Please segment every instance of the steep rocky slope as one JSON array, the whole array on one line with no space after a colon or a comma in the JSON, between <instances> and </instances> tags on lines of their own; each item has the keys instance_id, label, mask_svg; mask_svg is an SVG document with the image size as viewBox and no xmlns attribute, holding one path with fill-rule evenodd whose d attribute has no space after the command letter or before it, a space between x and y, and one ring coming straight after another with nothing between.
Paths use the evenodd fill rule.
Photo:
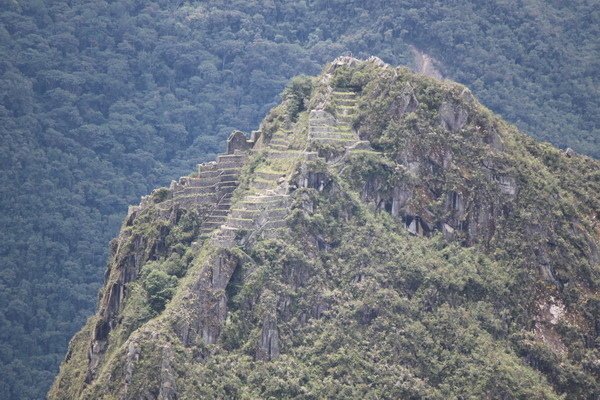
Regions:
<instances>
[{"instance_id":1,"label":"steep rocky slope","mask_svg":"<svg viewBox=\"0 0 600 400\"><path fill-rule=\"evenodd\" d=\"M403 68L393 68L376 59L339 58L317 78L296 78L286 90L283 103L272 111L249 138L235 131L229 139L228 153L167 187L158 189L131 208L118 238L111 245L111 257L98 311L73 339L49 398L55 399L335 398L382 398L441 399L458 398L587 399L600 397L599 377L600 285L599 162L536 142L488 112L464 86L416 75Z\"/></svg>"}]
</instances>

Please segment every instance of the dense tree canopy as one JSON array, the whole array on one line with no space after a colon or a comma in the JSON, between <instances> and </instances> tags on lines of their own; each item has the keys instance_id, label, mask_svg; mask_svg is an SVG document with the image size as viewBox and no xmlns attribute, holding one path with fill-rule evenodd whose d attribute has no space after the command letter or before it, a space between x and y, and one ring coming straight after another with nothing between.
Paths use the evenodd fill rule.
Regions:
<instances>
[{"instance_id":1,"label":"dense tree canopy","mask_svg":"<svg viewBox=\"0 0 600 400\"><path fill-rule=\"evenodd\" d=\"M277 96L289 78L300 73L317 73L325 62L349 50L359 56L376 55L393 64L411 64L411 45L435 57L444 75L469 85L484 103L535 136L595 156L600 156L598 73L599 12L593 1L565 2L532 0L486 3L468 1L425 3L418 1L278 0L190 1L175 0L63 1L56 0L19 2L0 0L0 204L2 224L0 250L0 398L42 398L66 349L66 342L92 311L102 275L108 241L116 232L127 206L154 187L190 170L195 163L212 158L232 128L251 130L277 101Z\"/></svg>"}]
</instances>

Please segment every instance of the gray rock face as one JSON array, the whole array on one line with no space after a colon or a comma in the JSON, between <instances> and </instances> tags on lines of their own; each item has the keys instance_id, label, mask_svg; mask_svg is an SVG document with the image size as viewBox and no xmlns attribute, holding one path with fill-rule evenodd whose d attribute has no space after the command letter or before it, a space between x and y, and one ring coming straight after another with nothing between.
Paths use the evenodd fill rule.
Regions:
<instances>
[{"instance_id":1,"label":"gray rock face","mask_svg":"<svg viewBox=\"0 0 600 400\"><path fill-rule=\"evenodd\" d=\"M446 223L444 223L442 229L443 235L445 240L450 241L454 239L455 235L455 229Z\"/></svg>"},{"instance_id":2,"label":"gray rock face","mask_svg":"<svg viewBox=\"0 0 600 400\"><path fill-rule=\"evenodd\" d=\"M392 200L392 204L391 213L394 217L398 217L401 211L407 204L412 195L412 191L407 188L401 187L395 187L393 191Z\"/></svg>"},{"instance_id":3,"label":"gray rock face","mask_svg":"<svg viewBox=\"0 0 600 400\"><path fill-rule=\"evenodd\" d=\"M516 180L513 178L509 176L501 176L498 178L498 182L501 192L508 195L513 196L515 195L517 191L517 187Z\"/></svg>"},{"instance_id":4,"label":"gray rock face","mask_svg":"<svg viewBox=\"0 0 600 400\"><path fill-rule=\"evenodd\" d=\"M412 87L407 83L400 94L393 100L390 106L391 111L396 119L400 118L407 113L415 111L418 107L419 103L415 95Z\"/></svg>"},{"instance_id":5,"label":"gray rock face","mask_svg":"<svg viewBox=\"0 0 600 400\"><path fill-rule=\"evenodd\" d=\"M493 150L499 151L503 151L504 149L504 144L501 137L500 136L496 130L496 129L492 128L488 133L488 134L485 139L485 142L491 146Z\"/></svg>"},{"instance_id":6,"label":"gray rock face","mask_svg":"<svg viewBox=\"0 0 600 400\"><path fill-rule=\"evenodd\" d=\"M226 289L239 262L237 258L223 250L206 260L205 264L190 291L186 294L184 311L176 316L173 322L173 328L185 346L190 346L201 340L207 344L214 344L219 338L222 326L227 314L227 304Z\"/></svg>"},{"instance_id":7,"label":"gray rock face","mask_svg":"<svg viewBox=\"0 0 600 400\"><path fill-rule=\"evenodd\" d=\"M162 350L162 359L160 369L160 388L157 400L177 400L177 390L175 378L171 363L175 356L171 345L167 343L164 346Z\"/></svg>"},{"instance_id":8,"label":"gray rock face","mask_svg":"<svg viewBox=\"0 0 600 400\"><path fill-rule=\"evenodd\" d=\"M465 212L465 208L464 195L455 191L453 191L448 194L446 202L446 209L454 212L456 217L460 219L464 216Z\"/></svg>"},{"instance_id":9,"label":"gray rock face","mask_svg":"<svg viewBox=\"0 0 600 400\"><path fill-rule=\"evenodd\" d=\"M116 243L113 247L114 253L111 258L110 268L107 272L107 277L114 276L116 280L108 285L101 299L99 317L95 327L88 352L89 363L86 378L87 384L95 378L97 368L102 360L106 349L109 332L119 323L118 319L122 303L126 293L126 284L136 279L141 266L156 254L161 248L158 244L161 240L161 236L153 240L141 235L132 236L126 232ZM162 231L165 236L169 231Z\"/></svg>"},{"instance_id":10,"label":"gray rock face","mask_svg":"<svg viewBox=\"0 0 600 400\"><path fill-rule=\"evenodd\" d=\"M276 321L269 319L265 319L263 322L262 332L258 348L256 354L256 358L260 360L271 360L279 357L280 353L279 336L277 328Z\"/></svg>"},{"instance_id":11,"label":"gray rock face","mask_svg":"<svg viewBox=\"0 0 600 400\"><path fill-rule=\"evenodd\" d=\"M444 101L439 110L439 114L442 126L445 129L452 132L457 131L464 127L468 120L468 112L464 108L459 105Z\"/></svg>"}]
</instances>

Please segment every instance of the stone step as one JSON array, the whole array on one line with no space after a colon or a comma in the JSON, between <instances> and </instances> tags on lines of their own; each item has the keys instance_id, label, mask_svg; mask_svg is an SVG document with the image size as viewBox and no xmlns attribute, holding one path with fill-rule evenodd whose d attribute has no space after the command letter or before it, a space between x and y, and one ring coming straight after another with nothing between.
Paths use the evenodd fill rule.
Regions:
<instances>
[{"instance_id":1,"label":"stone step","mask_svg":"<svg viewBox=\"0 0 600 400\"><path fill-rule=\"evenodd\" d=\"M286 140L292 136L291 134L286 133L279 131L276 132L272 134L274 135L271 136L271 140L279 139L283 139Z\"/></svg>"},{"instance_id":2,"label":"stone step","mask_svg":"<svg viewBox=\"0 0 600 400\"><path fill-rule=\"evenodd\" d=\"M289 199L289 195L284 195L280 196L247 196L247 198L243 200L242 205L243 209L250 210L262 210L284 208L288 205Z\"/></svg>"},{"instance_id":3,"label":"stone step","mask_svg":"<svg viewBox=\"0 0 600 400\"><path fill-rule=\"evenodd\" d=\"M266 195L249 195L245 197L244 201L254 202L258 202L271 201L278 199L286 200L290 198L290 195L286 194L270 194Z\"/></svg>"},{"instance_id":4,"label":"stone step","mask_svg":"<svg viewBox=\"0 0 600 400\"><path fill-rule=\"evenodd\" d=\"M244 154L227 154L225 155L219 155L217 158L217 163L229 162L236 161L243 161L248 157Z\"/></svg>"},{"instance_id":5,"label":"stone step","mask_svg":"<svg viewBox=\"0 0 600 400\"><path fill-rule=\"evenodd\" d=\"M317 132L324 131L328 132L335 131L336 129L336 127L331 125L317 125L313 126L309 126L309 132Z\"/></svg>"},{"instance_id":6,"label":"stone step","mask_svg":"<svg viewBox=\"0 0 600 400\"><path fill-rule=\"evenodd\" d=\"M269 172L280 174L280 176L287 176L289 172L289 165L280 165L272 163L268 168L269 168Z\"/></svg>"},{"instance_id":7,"label":"stone step","mask_svg":"<svg viewBox=\"0 0 600 400\"><path fill-rule=\"evenodd\" d=\"M231 187L232 186L236 187L239 185L239 181L237 180L228 180L226 181L221 181L218 185L219 188L227 187Z\"/></svg>"},{"instance_id":8,"label":"stone step","mask_svg":"<svg viewBox=\"0 0 600 400\"><path fill-rule=\"evenodd\" d=\"M355 118L356 114L354 113L338 113L337 119L337 123L336 125L340 126L340 123L345 124L350 124L351 121Z\"/></svg>"},{"instance_id":9,"label":"stone step","mask_svg":"<svg viewBox=\"0 0 600 400\"><path fill-rule=\"evenodd\" d=\"M222 178L228 176L238 176L241 172L241 167L235 167L233 168L223 168L219 169L219 178Z\"/></svg>"},{"instance_id":10,"label":"stone step","mask_svg":"<svg viewBox=\"0 0 600 400\"><path fill-rule=\"evenodd\" d=\"M328 139L335 140L343 140L354 141L358 141L359 139L357 136L353 135L341 135L329 134L331 135L323 134L319 134L317 135L310 135L309 138L311 140L330 140Z\"/></svg>"},{"instance_id":11,"label":"stone step","mask_svg":"<svg viewBox=\"0 0 600 400\"><path fill-rule=\"evenodd\" d=\"M337 107L341 106L345 106L354 107L357 105L357 100L353 99L348 99L340 98L338 99L334 99L334 102Z\"/></svg>"},{"instance_id":12,"label":"stone step","mask_svg":"<svg viewBox=\"0 0 600 400\"><path fill-rule=\"evenodd\" d=\"M239 178L240 174L239 173L233 174L229 173L225 175L220 176L219 184L221 184L227 182L239 182Z\"/></svg>"},{"instance_id":13,"label":"stone step","mask_svg":"<svg viewBox=\"0 0 600 400\"><path fill-rule=\"evenodd\" d=\"M335 98L334 96L333 101L334 105L338 108L343 107L348 107L355 108L358 103L357 99L355 98L347 98L339 97Z\"/></svg>"},{"instance_id":14,"label":"stone step","mask_svg":"<svg viewBox=\"0 0 600 400\"><path fill-rule=\"evenodd\" d=\"M225 175L222 175L220 178L219 183L234 182L239 182L239 175L241 174L229 174Z\"/></svg>"},{"instance_id":15,"label":"stone step","mask_svg":"<svg viewBox=\"0 0 600 400\"><path fill-rule=\"evenodd\" d=\"M212 209L210 216L221 216L225 217L230 213L230 209L221 209L217 208L213 210Z\"/></svg>"},{"instance_id":16,"label":"stone step","mask_svg":"<svg viewBox=\"0 0 600 400\"><path fill-rule=\"evenodd\" d=\"M242 206L247 210L251 212L255 211L259 211L279 209L285 208L288 204L287 201L282 201L276 200L278 201L273 201L257 202L253 202L243 203Z\"/></svg>"},{"instance_id":17,"label":"stone step","mask_svg":"<svg viewBox=\"0 0 600 400\"><path fill-rule=\"evenodd\" d=\"M269 153L269 157L275 159L282 159L299 158L303 155L304 151L295 151L291 150L285 151L271 150Z\"/></svg>"},{"instance_id":18,"label":"stone step","mask_svg":"<svg viewBox=\"0 0 600 400\"><path fill-rule=\"evenodd\" d=\"M237 209L232 209L230 214L232 218L250 219L254 219L260 215L260 210L256 209L247 209L235 208Z\"/></svg>"},{"instance_id":19,"label":"stone step","mask_svg":"<svg viewBox=\"0 0 600 400\"><path fill-rule=\"evenodd\" d=\"M351 145L355 143L358 139L333 138L332 138L313 138L312 141L327 144L341 144L350 146Z\"/></svg>"},{"instance_id":20,"label":"stone step","mask_svg":"<svg viewBox=\"0 0 600 400\"><path fill-rule=\"evenodd\" d=\"M219 188L219 192L224 194L231 193L237 188L237 184L236 186L227 186L221 187Z\"/></svg>"},{"instance_id":21,"label":"stone step","mask_svg":"<svg viewBox=\"0 0 600 400\"><path fill-rule=\"evenodd\" d=\"M325 118L313 117L315 118L310 118L308 123L309 127L316 126L331 126L335 123L335 119L331 118Z\"/></svg>"},{"instance_id":22,"label":"stone step","mask_svg":"<svg viewBox=\"0 0 600 400\"><path fill-rule=\"evenodd\" d=\"M226 218L226 216L224 215L209 215L205 221L204 223L219 223L219 225L221 225L225 222Z\"/></svg>"},{"instance_id":23,"label":"stone step","mask_svg":"<svg viewBox=\"0 0 600 400\"><path fill-rule=\"evenodd\" d=\"M224 221L205 221L202 225L202 230L213 230L219 228L222 224L223 226Z\"/></svg>"},{"instance_id":24,"label":"stone step","mask_svg":"<svg viewBox=\"0 0 600 400\"><path fill-rule=\"evenodd\" d=\"M339 90L337 91L333 91L333 94L332 92L333 97L342 98L353 98L357 96L357 93L353 91L343 91Z\"/></svg>"},{"instance_id":25,"label":"stone step","mask_svg":"<svg viewBox=\"0 0 600 400\"><path fill-rule=\"evenodd\" d=\"M346 136L356 136L356 135L353 131L349 130L343 130L345 131L340 130L328 129L329 130L323 129L310 129L309 131L309 135L336 135L341 137Z\"/></svg>"},{"instance_id":26,"label":"stone step","mask_svg":"<svg viewBox=\"0 0 600 400\"><path fill-rule=\"evenodd\" d=\"M215 193L217 189L215 185L211 185L213 186L199 187L185 187L179 190L174 193L174 196L179 197L181 196L196 195L210 194Z\"/></svg>"},{"instance_id":27,"label":"stone step","mask_svg":"<svg viewBox=\"0 0 600 400\"><path fill-rule=\"evenodd\" d=\"M217 167L221 170L235 169L239 169L244 165L244 161L233 160L231 161L226 161L220 162Z\"/></svg>"},{"instance_id":28,"label":"stone step","mask_svg":"<svg viewBox=\"0 0 600 400\"><path fill-rule=\"evenodd\" d=\"M204 164L199 164L198 167L198 176L201 180L202 179L208 178L216 176L220 173L216 168L216 164L213 168L206 170L201 170Z\"/></svg>"},{"instance_id":29,"label":"stone step","mask_svg":"<svg viewBox=\"0 0 600 400\"><path fill-rule=\"evenodd\" d=\"M274 142L276 143L271 142L269 145L269 147L273 148L274 147L289 147L289 142L285 141L286 142L282 141L283 142Z\"/></svg>"},{"instance_id":30,"label":"stone step","mask_svg":"<svg viewBox=\"0 0 600 400\"><path fill-rule=\"evenodd\" d=\"M285 219L285 218L289 213L289 212L288 208L270 208L272 209L265 210L263 215L262 215L267 221L271 221Z\"/></svg>"},{"instance_id":31,"label":"stone step","mask_svg":"<svg viewBox=\"0 0 600 400\"><path fill-rule=\"evenodd\" d=\"M241 229L248 230L253 229L255 224L253 219L232 218L228 218L226 224L227 227L232 227L237 229Z\"/></svg>"},{"instance_id":32,"label":"stone step","mask_svg":"<svg viewBox=\"0 0 600 400\"><path fill-rule=\"evenodd\" d=\"M218 204L216 209L222 211L228 211L231 207L231 202L222 202Z\"/></svg>"},{"instance_id":33,"label":"stone step","mask_svg":"<svg viewBox=\"0 0 600 400\"><path fill-rule=\"evenodd\" d=\"M215 204L215 202L216 201L205 198L196 198L189 196L191 197L183 197L176 200L173 204L176 204L181 207L197 207L201 205L205 205L210 206Z\"/></svg>"},{"instance_id":34,"label":"stone step","mask_svg":"<svg viewBox=\"0 0 600 400\"><path fill-rule=\"evenodd\" d=\"M288 149L289 148L289 144L283 145L275 144L277 145L270 145L271 148L275 150L279 150L284 151Z\"/></svg>"},{"instance_id":35,"label":"stone step","mask_svg":"<svg viewBox=\"0 0 600 400\"><path fill-rule=\"evenodd\" d=\"M183 191L179 192L175 192L173 198L174 200L178 200L188 198L207 199L207 203L208 202L212 201L216 203L217 199L216 193L213 191L202 193L187 193ZM191 188L194 189L196 188Z\"/></svg>"},{"instance_id":36,"label":"stone step","mask_svg":"<svg viewBox=\"0 0 600 400\"><path fill-rule=\"evenodd\" d=\"M320 124L308 126L310 130L331 130L343 132L349 131L353 130L349 127L345 126L341 126L337 123L333 124Z\"/></svg>"},{"instance_id":37,"label":"stone step","mask_svg":"<svg viewBox=\"0 0 600 400\"><path fill-rule=\"evenodd\" d=\"M270 189L275 188L278 184L276 180L268 180L256 178L251 184L251 186L257 189L261 190L266 189Z\"/></svg>"},{"instance_id":38,"label":"stone step","mask_svg":"<svg viewBox=\"0 0 600 400\"><path fill-rule=\"evenodd\" d=\"M227 219L225 218L221 218L223 219L212 219L204 221L203 226L207 226L207 229L217 229L219 228L225 224Z\"/></svg>"},{"instance_id":39,"label":"stone step","mask_svg":"<svg viewBox=\"0 0 600 400\"><path fill-rule=\"evenodd\" d=\"M309 152L298 150L291 150L283 151L271 150L269 153L269 157L273 159L284 159L299 158L311 160L316 158L319 155L315 152Z\"/></svg>"},{"instance_id":40,"label":"stone step","mask_svg":"<svg viewBox=\"0 0 600 400\"><path fill-rule=\"evenodd\" d=\"M184 187L197 188L202 188L206 187L213 186L219 182L219 178L212 178L208 179L198 180L188 182Z\"/></svg>"},{"instance_id":41,"label":"stone step","mask_svg":"<svg viewBox=\"0 0 600 400\"><path fill-rule=\"evenodd\" d=\"M256 177L266 180L277 180L282 177L285 177L286 175L285 173L275 172L266 172L258 171L254 173Z\"/></svg>"},{"instance_id":42,"label":"stone step","mask_svg":"<svg viewBox=\"0 0 600 400\"><path fill-rule=\"evenodd\" d=\"M192 186L200 183L201 182L205 181L206 178L202 178L195 176L187 176L179 179L179 183L185 185Z\"/></svg>"}]
</instances>

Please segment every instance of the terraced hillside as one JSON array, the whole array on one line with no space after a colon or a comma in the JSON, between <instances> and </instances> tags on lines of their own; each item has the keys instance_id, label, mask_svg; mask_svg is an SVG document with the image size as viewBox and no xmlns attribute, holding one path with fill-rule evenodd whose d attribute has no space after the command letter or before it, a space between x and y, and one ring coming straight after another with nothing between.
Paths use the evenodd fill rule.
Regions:
<instances>
[{"instance_id":1,"label":"terraced hillside","mask_svg":"<svg viewBox=\"0 0 600 400\"><path fill-rule=\"evenodd\" d=\"M119 236L111 245L112 254L98 312L73 339L49 399L121 399L272 398L441 399L458 398L521 399L586 399L600 397L597 341L600 331L600 212L598 162L535 142L484 109L465 86L423 77L372 58L366 61L343 57L328 65L320 76L292 84L284 94L284 99L249 137L238 131L230 135L227 154L198 167L198 172L155 191L130 211Z\"/></svg>"}]
</instances>

